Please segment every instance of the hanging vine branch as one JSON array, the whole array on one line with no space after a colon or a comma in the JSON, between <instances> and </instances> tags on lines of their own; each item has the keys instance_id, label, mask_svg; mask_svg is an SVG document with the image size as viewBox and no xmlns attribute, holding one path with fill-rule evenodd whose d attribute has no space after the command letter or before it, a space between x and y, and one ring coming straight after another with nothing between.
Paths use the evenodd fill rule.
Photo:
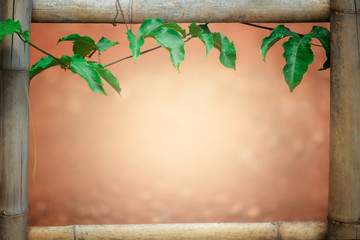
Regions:
<instances>
[{"instance_id":1,"label":"hanging vine branch","mask_svg":"<svg viewBox=\"0 0 360 240\"><path fill-rule=\"evenodd\" d=\"M29 74L31 79L43 71L54 66L59 66L65 70L69 70L73 73L78 75L86 81L92 91L106 94L103 87L102 79L106 81L119 95L121 90L117 78L105 67L115 63L111 63L104 66L99 62L91 61L85 59L90 57L96 52L100 53L105 51L109 48L120 43L115 42L103 37L97 43L91 38L87 36L81 36L78 34L72 34L59 39L58 43L69 41L73 41L73 56L64 55L60 58L56 57L49 53L41 49L29 41L28 31L23 31L19 22L15 22L11 19L0 22L0 40L7 35L17 34L21 40L47 55L46 57L42 58L30 68ZM176 23L165 23L160 19L147 19L140 27L135 37L130 28L127 32L129 43L129 48L132 52L132 56L135 63L141 52L144 53L163 47L169 51L171 60L175 68L179 71L179 66L183 61L185 56L184 43L193 38L198 38L204 42L208 53L210 41L220 52L220 62L226 67L235 69L236 51L233 43L230 43L226 36L219 33L211 33L206 25L197 25L194 23L189 26L190 32L188 33ZM140 49L144 44L146 38L154 38L161 46L146 51L140 52Z\"/></svg>"},{"instance_id":2,"label":"hanging vine branch","mask_svg":"<svg viewBox=\"0 0 360 240\"><path fill-rule=\"evenodd\" d=\"M220 52L219 59L222 65L228 68L236 70L236 50L233 42L230 42L226 36L218 32L212 33L207 24L199 24L193 23L188 26L188 32L176 23L172 22L166 23L162 20L158 18L145 20L137 31L137 36L133 33L131 27L126 33L132 55L102 66L100 59L100 54L113 46L119 44L119 42L109 40L103 36L97 43L90 37L77 34L72 34L59 39L58 43L65 41L73 41L73 56L64 55L60 58L56 57L49 53L41 49L29 41L29 32L22 29L19 21L15 22L11 19L0 22L0 40L7 35L17 34L24 43L26 43L47 55L31 67L29 73L31 79L43 71L54 66L60 66L63 70L68 70L84 79L88 84L92 91L101 93L106 95L103 86L102 80L105 80L119 95L121 90L117 79L106 67L129 58L133 58L135 63L141 54L147 53L162 47L169 52L171 61L174 67L179 71L180 64L184 61L185 53L184 44L194 38L197 38L203 42L205 46L207 56L215 47ZM309 34L298 34L281 25L274 29L247 23L243 23L251 26L260 27L272 31L269 37L264 38L261 48L261 54L264 60L268 51L276 42L285 37L290 37L283 45L285 51L283 55L286 61L286 65L283 69L283 74L291 92L300 83L309 66L313 62L314 57L311 47L312 38L318 39L326 52L327 59L323 66L320 70L324 70L330 67L330 33L326 28L315 26ZM147 38L153 38L158 42L159 46L145 51L140 51ZM95 52L99 52L99 62L91 61L85 59L91 57ZM124 16L120 5L115 1L117 9Z\"/></svg>"},{"instance_id":3,"label":"hanging vine branch","mask_svg":"<svg viewBox=\"0 0 360 240\"><path fill-rule=\"evenodd\" d=\"M264 38L261 47L261 54L264 60L269 49L278 41L286 37L291 37L282 45L285 50L283 56L286 60L286 64L283 69L283 74L286 82L291 92L298 86L307 70L309 65L314 61L314 55L310 43L314 37L319 40L326 53L327 59L320 70L324 70L330 68L330 32L326 28L318 26L314 26L310 33L303 35L294 32L282 25L278 25L272 32L269 37Z\"/></svg>"}]
</instances>

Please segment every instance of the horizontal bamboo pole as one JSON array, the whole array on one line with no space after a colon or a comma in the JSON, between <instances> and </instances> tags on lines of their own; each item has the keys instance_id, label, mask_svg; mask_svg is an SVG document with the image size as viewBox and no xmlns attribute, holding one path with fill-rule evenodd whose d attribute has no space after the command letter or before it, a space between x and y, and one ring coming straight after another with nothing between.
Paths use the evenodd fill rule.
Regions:
<instances>
[{"instance_id":1,"label":"horizontal bamboo pole","mask_svg":"<svg viewBox=\"0 0 360 240\"><path fill-rule=\"evenodd\" d=\"M212 223L190 224L167 224L145 225L80 225L56 227L29 227L28 230L27 240L47 240L51 239L64 240L84 239L89 240L108 240L112 239L133 240L145 240L149 239L154 240L218 240L265 239L280 239L284 240L289 239L326 239L327 224L324 222L275 222L273 223Z\"/></svg>"},{"instance_id":2,"label":"horizontal bamboo pole","mask_svg":"<svg viewBox=\"0 0 360 240\"><path fill-rule=\"evenodd\" d=\"M224 1L204 0L140 0L119 0L127 23L140 23L149 18L160 18L167 22L276 22L320 22L329 21L329 0L228 0ZM79 23L113 23L116 15L115 0L33 0L33 7L32 22L38 22ZM124 22L120 9L115 22L123 23Z\"/></svg>"}]
</instances>

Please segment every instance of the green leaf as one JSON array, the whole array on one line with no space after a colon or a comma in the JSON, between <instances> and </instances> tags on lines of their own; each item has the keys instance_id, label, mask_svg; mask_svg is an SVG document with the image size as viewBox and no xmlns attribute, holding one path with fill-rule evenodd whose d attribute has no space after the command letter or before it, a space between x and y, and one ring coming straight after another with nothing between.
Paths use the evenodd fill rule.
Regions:
<instances>
[{"instance_id":1,"label":"green leaf","mask_svg":"<svg viewBox=\"0 0 360 240\"><path fill-rule=\"evenodd\" d=\"M46 57L39 59L39 61L31 67L29 71L29 75L30 79L31 79L38 74L43 71L51 67L55 66L60 65L59 61L58 61L53 58L49 56L46 56ZM60 59L60 60L64 65L65 66L69 66L71 59L69 56L63 55Z\"/></svg>"},{"instance_id":2,"label":"green leaf","mask_svg":"<svg viewBox=\"0 0 360 240\"><path fill-rule=\"evenodd\" d=\"M186 30L181 27L176 23L172 22L168 23L166 23L159 27L164 27L171 28L177 31L178 32L184 37L186 36Z\"/></svg>"},{"instance_id":3,"label":"green leaf","mask_svg":"<svg viewBox=\"0 0 360 240\"><path fill-rule=\"evenodd\" d=\"M58 43L64 41L73 41L73 50L74 54L78 54L83 57L84 57L88 55L93 51L95 50L99 50L99 48L95 43L95 41L91 38L87 36L81 36L78 34L70 34L72 35L66 36L58 40Z\"/></svg>"},{"instance_id":4,"label":"green leaf","mask_svg":"<svg viewBox=\"0 0 360 240\"><path fill-rule=\"evenodd\" d=\"M214 47L218 49L220 52L220 56L219 58L221 63L226 67L231 68L235 70L236 56L236 50L233 42L230 43L230 42L226 36L220 33L213 33L213 43Z\"/></svg>"},{"instance_id":5,"label":"green leaf","mask_svg":"<svg viewBox=\"0 0 360 240\"><path fill-rule=\"evenodd\" d=\"M199 26L203 31L203 33L208 34L212 34L212 33L208 27L207 24L200 24Z\"/></svg>"},{"instance_id":6,"label":"green leaf","mask_svg":"<svg viewBox=\"0 0 360 240\"><path fill-rule=\"evenodd\" d=\"M3 39L6 35L10 35L14 33L21 33L21 25L19 21L15 22L10 18L4 21L0 21L0 40Z\"/></svg>"},{"instance_id":7,"label":"green leaf","mask_svg":"<svg viewBox=\"0 0 360 240\"><path fill-rule=\"evenodd\" d=\"M286 64L283 70L283 74L288 85L290 89L290 92L292 92L296 86L300 83L304 75L307 71L308 67L314 60L314 56L310 44L311 40L311 36L307 34L302 39L298 36L294 36L289 38L289 40L282 45L285 50L283 56L286 60Z\"/></svg>"},{"instance_id":8,"label":"green leaf","mask_svg":"<svg viewBox=\"0 0 360 240\"><path fill-rule=\"evenodd\" d=\"M88 63L88 65L90 68L94 68L100 75L104 80L108 82L110 86L112 86L114 90L120 94L121 89L119 85L119 83L116 77L107 69L106 69L100 64L96 62L90 62L92 63Z\"/></svg>"},{"instance_id":9,"label":"green leaf","mask_svg":"<svg viewBox=\"0 0 360 240\"><path fill-rule=\"evenodd\" d=\"M295 33L290 30L283 25L279 25L273 30L269 37L264 38L262 42L261 50L261 57L262 55L264 62L265 60L265 58L268 51L273 45L281 39L287 36L297 36L299 35Z\"/></svg>"},{"instance_id":10,"label":"green leaf","mask_svg":"<svg viewBox=\"0 0 360 240\"><path fill-rule=\"evenodd\" d=\"M89 86L92 91L101 93L106 95L105 91L104 91L101 78L99 72L80 55L78 54L75 55L71 57L70 67L74 74L78 74L81 77L87 82Z\"/></svg>"},{"instance_id":11,"label":"green leaf","mask_svg":"<svg viewBox=\"0 0 360 240\"><path fill-rule=\"evenodd\" d=\"M213 34L201 33L203 34L200 34L198 38L205 44L206 48L206 55L208 56L211 51L213 48L214 43L213 38Z\"/></svg>"},{"instance_id":12,"label":"green leaf","mask_svg":"<svg viewBox=\"0 0 360 240\"><path fill-rule=\"evenodd\" d=\"M319 26L314 26L310 33L307 35L309 35L313 38L315 38L319 40L325 50L327 59L320 70L324 70L330 68L330 31L327 29L323 27Z\"/></svg>"},{"instance_id":13,"label":"green leaf","mask_svg":"<svg viewBox=\"0 0 360 240\"><path fill-rule=\"evenodd\" d=\"M162 28L157 29L154 33L155 38L158 43L169 51L171 60L175 68L179 71L179 67L180 63L184 61L185 53L183 40L181 36L178 32L171 28L162 27Z\"/></svg>"},{"instance_id":14,"label":"green leaf","mask_svg":"<svg viewBox=\"0 0 360 240\"><path fill-rule=\"evenodd\" d=\"M203 33L203 29L194 22L187 28L189 28L189 32L192 38L197 37L202 33Z\"/></svg>"},{"instance_id":15,"label":"green leaf","mask_svg":"<svg viewBox=\"0 0 360 240\"><path fill-rule=\"evenodd\" d=\"M210 53L213 48L214 43L213 40L213 35L207 25L208 24L202 24L204 25L199 25L199 26L203 31L201 35L199 37L200 40L204 43L206 47L207 55Z\"/></svg>"},{"instance_id":16,"label":"green leaf","mask_svg":"<svg viewBox=\"0 0 360 240\"><path fill-rule=\"evenodd\" d=\"M108 38L102 37L99 41L97 45L97 46L99 50L99 52L101 52L105 51L109 48L118 44L120 43L117 40L116 42L106 39Z\"/></svg>"},{"instance_id":17,"label":"green leaf","mask_svg":"<svg viewBox=\"0 0 360 240\"><path fill-rule=\"evenodd\" d=\"M30 39L29 32L27 29L26 31L22 32L21 31L21 36L24 36L22 37L26 40L25 41L29 42L29 37Z\"/></svg>"},{"instance_id":18,"label":"green leaf","mask_svg":"<svg viewBox=\"0 0 360 240\"><path fill-rule=\"evenodd\" d=\"M129 48L132 52L134 61L135 63L140 54L140 49L144 44L144 39L141 35L139 38L137 37L133 34L131 29L130 29L125 33L128 35L127 38L129 41Z\"/></svg>"},{"instance_id":19,"label":"green leaf","mask_svg":"<svg viewBox=\"0 0 360 240\"><path fill-rule=\"evenodd\" d=\"M152 18L145 20L140 27L137 32L138 34L138 36L142 36L145 38L150 37L154 37L152 36L151 36L153 31L157 28L165 24L164 21L158 18L156 19L150 19Z\"/></svg>"}]
</instances>

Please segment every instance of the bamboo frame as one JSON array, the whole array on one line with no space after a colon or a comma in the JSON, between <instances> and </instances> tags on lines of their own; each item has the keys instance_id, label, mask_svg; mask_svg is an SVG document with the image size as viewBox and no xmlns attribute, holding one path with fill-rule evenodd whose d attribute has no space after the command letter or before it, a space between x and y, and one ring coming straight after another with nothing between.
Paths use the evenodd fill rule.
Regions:
<instances>
[{"instance_id":1,"label":"bamboo frame","mask_svg":"<svg viewBox=\"0 0 360 240\"><path fill-rule=\"evenodd\" d=\"M28 229L28 236L27 240L45 240L49 239L66 240L82 239L91 240L101 239L106 240L118 239L127 240L197 240L201 239L206 240L246 240L250 239L254 240L261 239L290 239L294 240L299 239L326 239L327 224L324 222L275 222L273 223L214 223L192 224L166 224L144 225L109 225L77 226L79 225L60 227L32 227Z\"/></svg>"},{"instance_id":2,"label":"bamboo frame","mask_svg":"<svg viewBox=\"0 0 360 240\"><path fill-rule=\"evenodd\" d=\"M25 239L26 235L27 208L28 174L28 108L27 95L24 89L28 87L29 77L28 78L29 61L29 48L22 43L17 36L7 36L0 43L0 150L0 240L21 239ZM0 20L12 18L16 21L19 20L25 29L30 29L31 17L31 9L32 1L22 0L16 1L4 0L0 2Z\"/></svg>"},{"instance_id":3,"label":"bamboo frame","mask_svg":"<svg viewBox=\"0 0 360 240\"><path fill-rule=\"evenodd\" d=\"M167 22L243 22L320 22L329 20L329 0L265 0L228 0L224 1L202 0L150 0L119 0L127 23L140 23L149 18L160 18ZM34 0L33 13L32 22L89 23L113 23L116 15L115 0ZM124 21L120 13L115 22L123 23Z\"/></svg>"},{"instance_id":4,"label":"bamboo frame","mask_svg":"<svg viewBox=\"0 0 360 240\"><path fill-rule=\"evenodd\" d=\"M330 171L329 194L329 208L328 212L329 222L329 239L360 239L360 148L359 144L360 132L360 15L360 1L331 0L331 71L330 140Z\"/></svg>"},{"instance_id":5,"label":"bamboo frame","mask_svg":"<svg viewBox=\"0 0 360 240\"><path fill-rule=\"evenodd\" d=\"M329 213L328 230L325 223L273 223L251 224L192 224L150 225L42 227L32 227L28 229L27 238L31 240L54 239L97 239L100 235L103 239L120 238L131 240L136 239L190 240L202 238L209 239L259 239L264 238L299 239L303 238L314 239L325 238L327 230L329 239L360 239L360 150L359 146L360 136L360 0L257 0L253 1L243 0L215 1L175 0L171 1L159 0L148 1L144 0L120 0L127 23L139 23L148 18L160 17L166 21L185 22L309 22L328 21L330 5L331 37L331 122L330 153ZM26 239L28 148L28 111L25 88L28 83L27 74L29 55L28 47L25 51L25 63L22 49L24 45L16 38L8 37L0 42L0 199L0 240L17 239ZM1 0L0 4L0 21L10 17L20 21L25 29L30 29L30 16L33 11L33 22L67 22L108 23L114 21L115 11L113 0L34 0L34 7L32 12L31 0ZM116 22L124 22L119 16Z\"/></svg>"}]
</instances>

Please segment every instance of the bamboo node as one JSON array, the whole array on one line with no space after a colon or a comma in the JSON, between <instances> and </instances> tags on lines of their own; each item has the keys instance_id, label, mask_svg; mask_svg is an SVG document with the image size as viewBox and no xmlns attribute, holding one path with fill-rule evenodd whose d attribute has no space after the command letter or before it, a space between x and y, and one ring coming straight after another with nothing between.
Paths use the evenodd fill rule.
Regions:
<instances>
[{"instance_id":1,"label":"bamboo node","mask_svg":"<svg viewBox=\"0 0 360 240\"><path fill-rule=\"evenodd\" d=\"M0 215L0 218L14 218L21 217L28 214L28 210L27 209L23 212L18 214L9 215L6 211L7 210L3 210Z\"/></svg>"},{"instance_id":2,"label":"bamboo node","mask_svg":"<svg viewBox=\"0 0 360 240\"><path fill-rule=\"evenodd\" d=\"M329 224L334 225L343 226L347 228L356 228L360 229L360 219L357 220L359 221L353 222L344 222L336 220L335 220L328 218L328 220Z\"/></svg>"},{"instance_id":3,"label":"bamboo node","mask_svg":"<svg viewBox=\"0 0 360 240\"><path fill-rule=\"evenodd\" d=\"M352 10L348 9L350 10L342 10L338 9L330 8L330 11L333 12L344 14L353 14L355 15L360 14L360 11L356 10L357 11Z\"/></svg>"}]
</instances>

